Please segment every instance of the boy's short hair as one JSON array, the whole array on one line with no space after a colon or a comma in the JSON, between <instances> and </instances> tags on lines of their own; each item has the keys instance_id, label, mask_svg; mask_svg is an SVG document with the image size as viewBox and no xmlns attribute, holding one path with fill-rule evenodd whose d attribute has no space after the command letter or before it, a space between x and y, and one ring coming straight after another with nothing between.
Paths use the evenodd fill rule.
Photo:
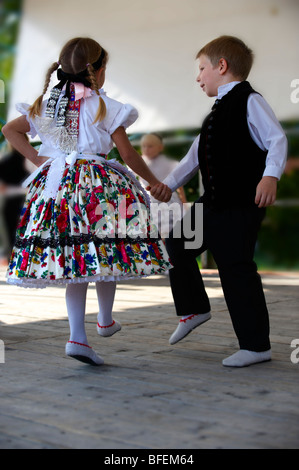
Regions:
<instances>
[{"instance_id":1,"label":"boy's short hair","mask_svg":"<svg viewBox=\"0 0 299 470\"><path fill-rule=\"evenodd\" d=\"M236 37L224 35L213 40L204 46L198 53L196 57L197 59L202 55L206 55L209 59L214 67L218 64L219 60L223 57L227 62L228 68L235 77L241 80L246 80L252 67L254 56L252 51L243 41Z\"/></svg>"}]
</instances>

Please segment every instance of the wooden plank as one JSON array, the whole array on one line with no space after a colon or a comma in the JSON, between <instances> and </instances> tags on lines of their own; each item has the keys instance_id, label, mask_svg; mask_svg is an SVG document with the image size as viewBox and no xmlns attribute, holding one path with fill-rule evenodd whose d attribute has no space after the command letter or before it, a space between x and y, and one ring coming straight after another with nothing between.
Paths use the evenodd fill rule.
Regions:
<instances>
[{"instance_id":1,"label":"wooden plank","mask_svg":"<svg viewBox=\"0 0 299 470\"><path fill-rule=\"evenodd\" d=\"M274 361L242 369L223 368L221 360L238 348L216 271L208 272L204 275L213 310L212 320L190 334L185 340L174 346L168 345L168 339L177 323L168 280L164 277L120 284L116 295L115 316L123 325L123 330L111 338L102 338L97 335L96 326L97 301L94 286L89 287L86 322L90 343L105 359L105 366L92 368L64 356L64 348L69 332L62 288L50 288L43 292L24 290L4 284L4 269L0 273L0 337L6 345L5 363L0 365L0 449L38 448L63 449L79 448L116 449L165 449L268 448L299 448L299 415L298 406L299 364L291 364L290 341L299 336L298 319L299 294L298 289L299 275L264 274L271 318L271 336Z\"/></svg>"}]
</instances>

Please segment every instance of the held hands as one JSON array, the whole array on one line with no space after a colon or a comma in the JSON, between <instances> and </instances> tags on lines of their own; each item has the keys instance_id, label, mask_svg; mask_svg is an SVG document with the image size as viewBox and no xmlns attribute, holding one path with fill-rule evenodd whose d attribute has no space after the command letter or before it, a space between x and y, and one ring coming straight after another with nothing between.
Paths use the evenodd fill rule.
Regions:
<instances>
[{"instance_id":1,"label":"held hands","mask_svg":"<svg viewBox=\"0 0 299 470\"><path fill-rule=\"evenodd\" d=\"M257 187L256 192L255 202L258 206L259 208L266 207L270 205L275 204L274 203L276 199L277 185L277 178L269 176L264 176L259 183Z\"/></svg>"},{"instance_id":2,"label":"held hands","mask_svg":"<svg viewBox=\"0 0 299 470\"><path fill-rule=\"evenodd\" d=\"M154 198L161 202L167 202L171 199L172 193L171 189L166 185L160 182L152 186L147 186L146 188L151 194Z\"/></svg>"}]
</instances>

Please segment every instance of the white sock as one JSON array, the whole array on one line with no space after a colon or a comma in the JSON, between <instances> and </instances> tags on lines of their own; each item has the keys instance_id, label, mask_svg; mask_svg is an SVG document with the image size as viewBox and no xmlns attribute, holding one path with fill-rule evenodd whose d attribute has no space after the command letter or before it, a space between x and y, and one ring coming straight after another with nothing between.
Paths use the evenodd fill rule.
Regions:
<instances>
[{"instance_id":1,"label":"white sock","mask_svg":"<svg viewBox=\"0 0 299 470\"><path fill-rule=\"evenodd\" d=\"M70 341L74 341L83 344L88 345L86 333L85 328L85 320L86 298L88 283L72 283L67 285L66 290L66 302L69 321L70 329Z\"/></svg>"},{"instance_id":2,"label":"white sock","mask_svg":"<svg viewBox=\"0 0 299 470\"><path fill-rule=\"evenodd\" d=\"M248 350L242 350L242 349L237 352L222 361L223 366L238 367L245 367L254 364L271 360L271 349L266 351L261 352L257 352Z\"/></svg>"},{"instance_id":3,"label":"white sock","mask_svg":"<svg viewBox=\"0 0 299 470\"><path fill-rule=\"evenodd\" d=\"M110 326L113 322L112 316L112 312L115 294L116 288L116 284L115 280L110 282L96 282L96 289L98 298L99 310L98 318L98 322L100 326Z\"/></svg>"}]
</instances>

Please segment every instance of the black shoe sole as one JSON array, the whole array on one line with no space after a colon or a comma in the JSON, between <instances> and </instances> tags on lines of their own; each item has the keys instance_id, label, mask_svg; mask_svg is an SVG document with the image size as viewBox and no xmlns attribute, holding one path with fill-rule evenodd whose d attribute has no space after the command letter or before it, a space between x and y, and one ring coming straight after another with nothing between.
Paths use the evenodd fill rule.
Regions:
<instances>
[{"instance_id":1,"label":"black shoe sole","mask_svg":"<svg viewBox=\"0 0 299 470\"><path fill-rule=\"evenodd\" d=\"M69 355L69 357L73 358L83 363L85 363L93 366L97 366L102 365L96 363L91 359L85 356L79 355Z\"/></svg>"}]
</instances>

